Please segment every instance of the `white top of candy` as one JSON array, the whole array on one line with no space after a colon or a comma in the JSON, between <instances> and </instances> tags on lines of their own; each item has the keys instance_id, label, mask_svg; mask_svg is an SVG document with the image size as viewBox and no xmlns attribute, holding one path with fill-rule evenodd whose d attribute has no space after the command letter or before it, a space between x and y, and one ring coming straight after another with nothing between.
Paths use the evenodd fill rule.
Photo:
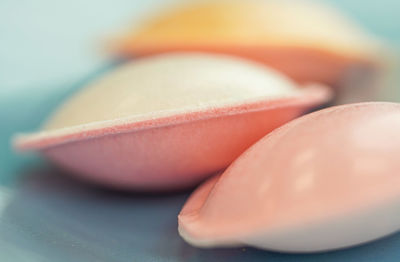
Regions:
<instances>
[{"instance_id":1,"label":"white top of candy","mask_svg":"<svg viewBox=\"0 0 400 262\"><path fill-rule=\"evenodd\" d=\"M268 98L283 97L289 95L294 95L299 92L294 84L284 76L273 70L253 62L223 55L211 55L196 53L179 53L155 56L151 58L130 62L94 82L66 101L45 125L45 130L56 129L95 122L137 116L138 120L159 114L187 111L217 107Z\"/></svg>"}]
</instances>

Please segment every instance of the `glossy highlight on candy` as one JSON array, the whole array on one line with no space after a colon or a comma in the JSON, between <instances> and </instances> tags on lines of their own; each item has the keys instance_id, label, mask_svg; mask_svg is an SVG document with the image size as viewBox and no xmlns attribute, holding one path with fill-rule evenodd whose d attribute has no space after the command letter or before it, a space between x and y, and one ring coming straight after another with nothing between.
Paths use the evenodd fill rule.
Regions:
<instances>
[{"instance_id":1,"label":"glossy highlight on candy","mask_svg":"<svg viewBox=\"0 0 400 262\"><path fill-rule=\"evenodd\" d=\"M347 247L367 242L400 230L400 163L398 157L400 153L400 103L371 102L333 107L312 113L294 120L273 131L257 142L232 163L223 174L212 178L197 189L184 206L179 216L179 232L184 239L193 245L201 247L239 246L249 245L264 249L291 252L310 252L323 251Z\"/></svg>"}]
</instances>

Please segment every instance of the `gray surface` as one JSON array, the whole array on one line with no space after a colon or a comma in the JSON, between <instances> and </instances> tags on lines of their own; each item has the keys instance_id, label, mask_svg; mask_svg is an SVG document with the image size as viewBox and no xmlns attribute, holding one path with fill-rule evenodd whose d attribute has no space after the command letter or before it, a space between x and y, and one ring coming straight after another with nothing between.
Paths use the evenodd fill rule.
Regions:
<instances>
[{"instance_id":1,"label":"gray surface","mask_svg":"<svg viewBox=\"0 0 400 262\"><path fill-rule=\"evenodd\" d=\"M3 261L196 261L363 261L398 261L400 254L398 250L400 243L399 235L368 245L339 252L310 255L287 255L262 251L248 248L238 249L201 250L189 246L178 237L176 229L176 216L187 195L179 194L158 196L154 195L126 194L95 189L67 177L54 170L46 168L39 168L28 171L18 187L18 191L9 200L1 215L0 230L0 250Z\"/></svg>"}]
</instances>

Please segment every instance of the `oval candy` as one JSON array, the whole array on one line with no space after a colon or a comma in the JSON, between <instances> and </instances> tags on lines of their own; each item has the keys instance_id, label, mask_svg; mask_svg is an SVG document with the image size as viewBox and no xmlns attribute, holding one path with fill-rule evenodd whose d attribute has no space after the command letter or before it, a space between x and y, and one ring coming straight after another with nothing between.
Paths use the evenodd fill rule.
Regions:
<instances>
[{"instance_id":1,"label":"oval candy","mask_svg":"<svg viewBox=\"0 0 400 262\"><path fill-rule=\"evenodd\" d=\"M179 232L184 239L193 245L203 247L236 246L248 245L264 249L291 252L310 252L331 250L361 244L387 235L400 229L400 104L380 102L371 102L334 107L315 112L294 120L275 130L256 143L235 160L222 175L213 178L203 184L189 199L179 215Z\"/></svg>"},{"instance_id":2,"label":"oval candy","mask_svg":"<svg viewBox=\"0 0 400 262\"><path fill-rule=\"evenodd\" d=\"M124 57L135 56L145 56L174 51L197 51L230 54L261 62L278 70L300 83L317 82L328 84L347 96L346 100L361 100L373 95L375 86L368 87L380 73L382 62L382 43L375 37L366 32L353 21L342 14L333 7L314 1L277 0L257 1L252 1L211 1L191 3L162 12L144 21L111 43L111 49L117 54ZM363 84L363 89L357 91L344 89L355 89L354 82ZM351 87L345 84L351 80Z\"/></svg>"},{"instance_id":3,"label":"oval candy","mask_svg":"<svg viewBox=\"0 0 400 262\"><path fill-rule=\"evenodd\" d=\"M325 87L314 85L301 89L284 76L261 65L243 60L221 55L217 56L195 53L162 55L130 62L96 81L80 91L64 103L53 115L39 132L17 137L14 145L21 150L33 149L41 152L56 163L88 179L112 186L130 189L145 190L166 190L191 186L213 173L226 167L243 151L262 136L310 108L327 101L330 93Z\"/></svg>"}]
</instances>

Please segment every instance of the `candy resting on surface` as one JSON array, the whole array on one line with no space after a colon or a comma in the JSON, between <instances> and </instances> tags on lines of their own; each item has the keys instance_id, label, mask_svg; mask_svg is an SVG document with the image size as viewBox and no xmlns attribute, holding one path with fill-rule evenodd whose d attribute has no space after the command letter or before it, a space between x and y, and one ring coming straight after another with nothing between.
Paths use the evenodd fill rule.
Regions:
<instances>
[{"instance_id":1,"label":"candy resting on surface","mask_svg":"<svg viewBox=\"0 0 400 262\"><path fill-rule=\"evenodd\" d=\"M346 247L370 241L400 230L400 104L377 102L356 104L334 107L315 112L294 120L275 130L257 142L232 163L221 176L212 178L197 189L186 203L179 216L179 232L184 239L193 245L203 247L236 246L248 245L265 249L294 252L308 252L328 250Z\"/></svg>"},{"instance_id":2,"label":"candy resting on surface","mask_svg":"<svg viewBox=\"0 0 400 262\"><path fill-rule=\"evenodd\" d=\"M108 74L84 88L65 102L52 116L44 126L43 130L33 134L19 135L15 141L15 146L21 150L33 149L39 151L59 165L84 178L114 187L143 190L166 190L190 186L195 184L211 174L226 167L242 152L253 143L267 133L312 107L325 102L329 99L329 89L318 85L311 85L301 89L284 76L259 64L229 56L194 53L162 55L133 61Z\"/></svg>"}]
</instances>

